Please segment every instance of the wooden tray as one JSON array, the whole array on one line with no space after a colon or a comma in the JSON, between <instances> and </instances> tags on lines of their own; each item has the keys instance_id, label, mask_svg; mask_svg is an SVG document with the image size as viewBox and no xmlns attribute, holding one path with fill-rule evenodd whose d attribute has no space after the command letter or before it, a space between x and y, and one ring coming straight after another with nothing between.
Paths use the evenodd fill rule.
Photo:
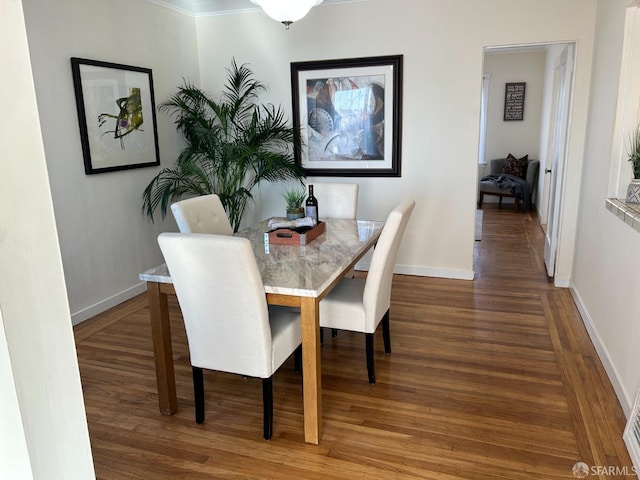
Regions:
<instances>
[{"instance_id":1,"label":"wooden tray","mask_svg":"<svg viewBox=\"0 0 640 480\"><path fill-rule=\"evenodd\" d=\"M321 221L314 227L303 227L295 229L291 229L283 228L264 233L264 239L265 245L273 244L294 245L304 246L325 232L325 223Z\"/></svg>"}]
</instances>

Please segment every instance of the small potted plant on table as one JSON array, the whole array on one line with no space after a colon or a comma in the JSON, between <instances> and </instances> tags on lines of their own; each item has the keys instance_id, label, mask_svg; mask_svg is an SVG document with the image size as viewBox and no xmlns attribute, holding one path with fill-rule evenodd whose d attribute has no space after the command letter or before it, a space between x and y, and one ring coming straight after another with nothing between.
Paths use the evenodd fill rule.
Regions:
<instances>
[{"instance_id":1,"label":"small potted plant on table","mask_svg":"<svg viewBox=\"0 0 640 480\"><path fill-rule=\"evenodd\" d=\"M284 192L281 196L285 199L286 205L286 214L287 220L293 220L304 217L305 215L303 204L306 194L305 190L301 188L297 189L291 189Z\"/></svg>"},{"instance_id":2,"label":"small potted plant on table","mask_svg":"<svg viewBox=\"0 0 640 480\"><path fill-rule=\"evenodd\" d=\"M640 127L639 125L631 135L630 139L629 158L629 163L631 161L633 178L627 189L626 203L640 204Z\"/></svg>"}]
</instances>

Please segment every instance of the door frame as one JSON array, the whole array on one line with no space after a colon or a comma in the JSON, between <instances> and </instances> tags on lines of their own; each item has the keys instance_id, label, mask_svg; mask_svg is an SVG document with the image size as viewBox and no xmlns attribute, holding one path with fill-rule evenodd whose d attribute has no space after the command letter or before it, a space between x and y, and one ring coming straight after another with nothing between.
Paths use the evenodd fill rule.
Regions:
<instances>
[{"instance_id":1,"label":"door frame","mask_svg":"<svg viewBox=\"0 0 640 480\"><path fill-rule=\"evenodd\" d=\"M555 60L552 69L552 107L550 111L550 123L553 127L549 132L547 148L547 157L543 174L543 187L546 197L543 201L541 216L541 223L545 231L545 237L544 260L548 275L555 278L555 267L560 235L568 146L568 139L573 88L573 76L575 65L575 45L567 44ZM551 161L550 168L545 167Z\"/></svg>"},{"instance_id":2,"label":"door frame","mask_svg":"<svg viewBox=\"0 0 640 480\"><path fill-rule=\"evenodd\" d=\"M575 93L575 71L578 60L577 42L556 41L558 42L543 42L527 44L514 44L487 46L483 47L483 68L481 74L485 74L484 67L485 63L484 54L491 52L511 51L515 53L519 50L524 51L531 48L550 48L554 46L564 46L563 51L571 45L572 51L572 57L570 61L572 74L567 86L569 91L566 106L566 131L561 149L562 172L566 172L570 142L572 109ZM550 160L548 153L548 144L549 128L551 121L551 104L543 113L540 143L540 169L536 200L537 213L544 230L546 226L548 204L549 176L545 174ZM563 212L564 198L566 194L566 177L563 173L559 179L560 188L556 195L555 202L559 202L558 219L558 244L559 246ZM545 76L544 90L549 89L549 77ZM542 101L549 101L550 96L545 95ZM541 215L544 209L546 215ZM478 182L481 177L479 172ZM553 72L553 66L549 69ZM553 81L553 75L550 80ZM561 57L560 53L557 58Z\"/></svg>"}]
</instances>

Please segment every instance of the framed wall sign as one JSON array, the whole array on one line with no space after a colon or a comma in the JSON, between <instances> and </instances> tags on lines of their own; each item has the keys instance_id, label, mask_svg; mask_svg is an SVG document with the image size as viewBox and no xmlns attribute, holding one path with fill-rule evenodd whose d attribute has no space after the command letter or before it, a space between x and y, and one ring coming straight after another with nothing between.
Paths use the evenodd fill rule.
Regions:
<instances>
[{"instance_id":1,"label":"framed wall sign","mask_svg":"<svg viewBox=\"0 0 640 480\"><path fill-rule=\"evenodd\" d=\"M518 82L516 83L506 83L505 90L504 121L523 120L525 95L526 82Z\"/></svg>"},{"instance_id":2,"label":"framed wall sign","mask_svg":"<svg viewBox=\"0 0 640 480\"><path fill-rule=\"evenodd\" d=\"M152 74L151 69L78 58L73 57L71 62L81 140L86 174L94 174L156 165L160 165Z\"/></svg>"},{"instance_id":3,"label":"framed wall sign","mask_svg":"<svg viewBox=\"0 0 640 480\"><path fill-rule=\"evenodd\" d=\"M402 55L302 62L291 63L291 74L294 126L301 134L302 146L295 151L295 160L309 176L379 176L400 177L401 160Z\"/></svg>"}]
</instances>

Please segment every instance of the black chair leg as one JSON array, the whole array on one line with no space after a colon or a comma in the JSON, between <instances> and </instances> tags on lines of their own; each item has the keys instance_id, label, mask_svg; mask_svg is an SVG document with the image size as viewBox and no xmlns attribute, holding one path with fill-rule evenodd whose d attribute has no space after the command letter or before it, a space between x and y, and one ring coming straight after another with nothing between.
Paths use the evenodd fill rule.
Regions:
<instances>
[{"instance_id":1,"label":"black chair leg","mask_svg":"<svg viewBox=\"0 0 640 480\"><path fill-rule=\"evenodd\" d=\"M294 370L297 372L301 372L302 360L302 346L300 345L294 352Z\"/></svg>"},{"instance_id":2,"label":"black chair leg","mask_svg":"<svg viewBox=\"0 0 640 480\"><path fill-rule=\"evenodd\" d=\"M370 384L375 384L375 373L374 350L374 333L365 333L366 351L366 358L368 375Z\"/></svg>"},{"instance_id":3,"label":"black chair leg","mask_svg":"<svg viewBox=\"0 0 640 480\"><path fill-rule=\"evenodd\" d=\"M386 355L390 355L391 351L390 335L389 314L389 310L387 310L382 320L383 337L384 343L384 347Z\"/></svg>"},{"instance_id":4,"label":"black chair leg","mask_svg":"<svg viewBox=\"0 0 640 480\"><path fill-rule=\"evenodd\" d=\"M273 388L272 377L262 379L263 397L263 423L264 439L268 440L272 437L273 423Z\"/></svg>"},{"instance_id":5,"label":"black chair leg","mask_svg":"<svg viewBox=\"0 0 640 480\"><path fill-rule=\"evenodd\" d=\"M320 344L322 345L324 341L324 328L321 327L320 330ZM332 328L331 331L332 337L337 337L338 335L338 329Z\"/></svg>"},{"instance_id":6,"label":"black chair leg","mask_svg":"<svg viewBox=\"0 0 640 480\"><path fill-rule=\"evenodd\" d=\"M205 403L204 392L203 369L196 367L192 367L192 371L194 387L195 409L195 418L197 424L203 424L205 417Z\"/></svg>"}]
</instances>

